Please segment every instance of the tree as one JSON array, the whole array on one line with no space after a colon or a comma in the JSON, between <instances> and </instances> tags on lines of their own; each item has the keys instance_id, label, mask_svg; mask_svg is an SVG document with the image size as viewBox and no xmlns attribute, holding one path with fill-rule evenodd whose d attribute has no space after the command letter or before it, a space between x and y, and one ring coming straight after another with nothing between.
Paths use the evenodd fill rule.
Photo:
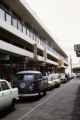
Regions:
<instances>
[{"instance_id":1,"label":"tree","mask_svg":"<svg viewBox=\"0 0 80 120\"><path fill-rule=\"evenodd\" d=\"M73 73L80 73L80 67L76 67L72 69Z\"/></svg>"}]
</instances>

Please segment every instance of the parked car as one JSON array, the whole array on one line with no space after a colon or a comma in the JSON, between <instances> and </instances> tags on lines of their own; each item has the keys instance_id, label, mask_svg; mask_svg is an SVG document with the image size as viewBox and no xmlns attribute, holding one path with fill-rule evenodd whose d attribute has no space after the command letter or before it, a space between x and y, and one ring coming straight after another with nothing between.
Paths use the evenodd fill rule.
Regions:
<instances>
[{"instance_id":1,"label":"parked car","mask_svg":"<svg viewBox=\"0 0 80 120\"><path fill-rule=\"evenodd\" d=\"M54 75L55 87L59 87L61 83L59 76L59 74L58 73L54 73Z\"/></svg>"},{"instance_id":2,"label":"parked car","mask_svg":"<svg viewBox=\"0 0 80 120\"><path fill-rule=\"evenodd\" d=\"M80 73L77 73L76 78L80 78Z\"/></svg>"},{"instance_id":3,"label":"parked car","mask_svg":"<svg viewBox=\"0 0 80 120\"><path fill-rule=\"evenodd\" d=\"M48 78L48 89L53 89L55 87L55 83L54 80L53 75L49 75Z\"/></svg>"},{"instance_id":4,"label":"parked car","mask_svg":"<svg viewBox=\"0 0 80 120\"><path fill-rule=\"evenodd\" d=\"M76 74L74 73L70 74L69 75L69 80L71 80L76 77Z\"/></svg>"},{"instance_id":5,"label":"parked car","mask_svg":"<svg viewBox=\"0 0 80 120\"><path fill-rule=\"evenodd\" d=\"M45 96L46 94L46 92L48 88L48 81L47 80L42 78L42 76L41 72L37 71L20 71L22 72L18 72L16 75L16 80L12 80L14 81L12 83L13 87L17 87L19 92L19 97L23 97L28 96L35 95L38 94L39 96L42 91Z\"/></svg>"},{"instance_id":6,"label":"parked car","mask_svg":"<svg viewBox=\"0 0 80 120\"><path fill-rule=\"evenodd\" d=\"M67 78L66 78L64 73L60 73L59 78L60 76L60 80L62 84L66 83L68 81Z\"/></svg>"},{"instance_id":7,"label":"parked car","mask_svg":"<svg viewBox=\"0 0 80 120\"><path fill-rule=\"evenodd\" d=\"M16 88L12 88L10 84L11 83L9 83L5 80L0 79L0 112L4 111L4 110L9 108L10 110L14 110L15 108L15 103L18 98L18 89Z\"/></svg>"},{"instance_id":8,"label":"parked car","mask_svg":"<svg viewBox=\"0 0 80 120\"><path fill-rule=\"evenodd\" d=\"M59 87L60 85L60 83L59 74L53 73L51 75L50 73L47 77L46 75L45 78L48 79L48 89L53 89L55 87Z\"/></svg>"}]
</instances>

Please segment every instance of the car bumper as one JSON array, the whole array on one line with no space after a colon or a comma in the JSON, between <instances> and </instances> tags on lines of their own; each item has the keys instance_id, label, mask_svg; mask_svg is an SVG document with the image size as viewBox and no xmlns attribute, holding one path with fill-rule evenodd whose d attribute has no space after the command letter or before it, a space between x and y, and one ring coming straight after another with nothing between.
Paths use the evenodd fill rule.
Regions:
<instances>
[{"instance_id":1,"label":"car bumper","mask_svg":"<svg viewBox=\"0 0 80 120\"><path fill-rule=\"evenodd\" d=\"M36 93L32 94L19 94L19 97L24 97L33 96L37 96L38 94L39 93Z\"/></svg>"}]
</instances>

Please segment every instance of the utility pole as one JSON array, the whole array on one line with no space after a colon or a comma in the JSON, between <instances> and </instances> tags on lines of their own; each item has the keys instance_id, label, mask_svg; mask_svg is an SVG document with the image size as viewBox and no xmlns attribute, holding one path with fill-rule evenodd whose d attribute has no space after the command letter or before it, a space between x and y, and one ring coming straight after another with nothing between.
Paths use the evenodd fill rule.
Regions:
<instances>
[{"instance_id":1,"label":"utility pole","mask_svg":"<svg viewBox=\"0 0 80 120\"><path fill-rule=\"evenodd\" d=\"M72 58L70 53L70 70L72 76Z\"/></svg>"}]
</instances>

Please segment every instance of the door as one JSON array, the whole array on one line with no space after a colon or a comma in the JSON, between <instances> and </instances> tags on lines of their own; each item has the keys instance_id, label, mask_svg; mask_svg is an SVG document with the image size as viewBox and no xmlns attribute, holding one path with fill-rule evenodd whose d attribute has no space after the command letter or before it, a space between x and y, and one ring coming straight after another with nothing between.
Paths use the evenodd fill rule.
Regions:
<instances>
[{"instance_id":1,"label":"door","mask_svg":"<svg viewBox=\"0 0 80 120\"><path fill-rule=\"evenodd\" d=\"M8 85L5 81L0 81L1 90L0 95L0 108L2 108L3 109L11 104L11 100L10 96L11 92L10 94L10 89Z\"/></svg>"}]
</instances>

